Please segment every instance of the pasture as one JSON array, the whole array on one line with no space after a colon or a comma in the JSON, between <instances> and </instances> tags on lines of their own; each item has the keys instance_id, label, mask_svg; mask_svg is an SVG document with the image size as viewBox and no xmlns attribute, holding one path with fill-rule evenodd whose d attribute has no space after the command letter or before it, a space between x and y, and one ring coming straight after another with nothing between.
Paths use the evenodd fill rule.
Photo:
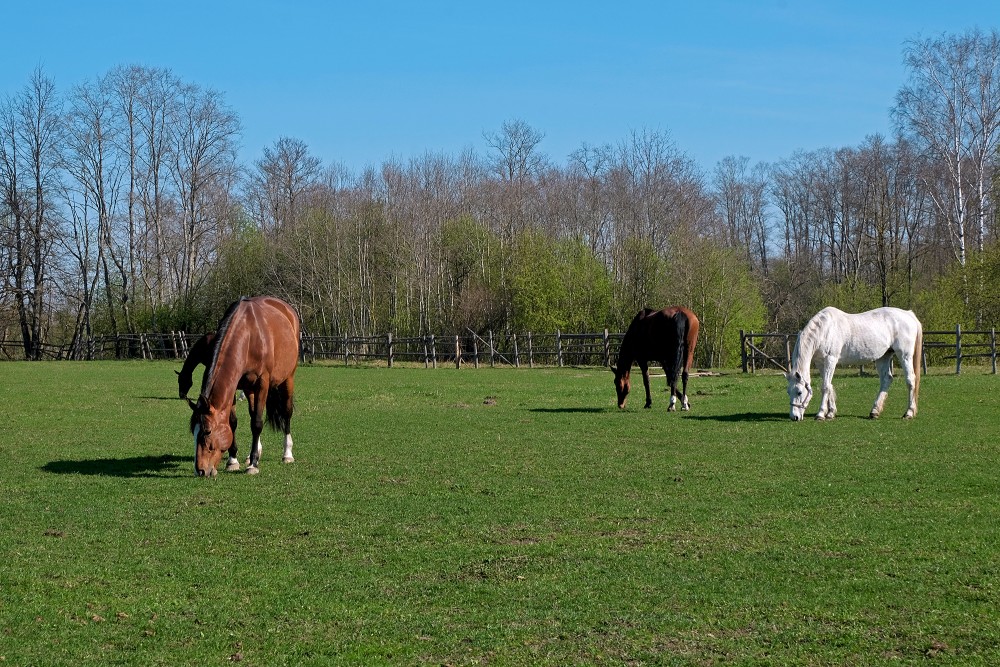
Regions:
<instances>
[{"instance_id":1,"label":"pasture","mask_svg":"<svg viewBox=\"0 0 1000 667\"><path fill-rule=\"evenodd\" d=\"M261 475L224 474L210 480L194 478L188 406L176 398L175 362L33 363L0 364L5 427L0 443L0 665L46 665L615 664L995 664L1000 661L1000 488L997 464L1000 378L979 374L924 376L917 420L904 421L906 385L897 377L881 420L866 420L879 380L847 370L836 378L840 416L833 422L808 421L791 423L783 375L693 377L689 385L692 413L668 413L663 377L654 378L653 410L643 410L641 384L620 412L608 369L449 369L302 367L296 377L295 464L282 465L279 435L265 429ZM239 403L241 458L250 435L245 403Z\"/></svg>"}]
</instances>

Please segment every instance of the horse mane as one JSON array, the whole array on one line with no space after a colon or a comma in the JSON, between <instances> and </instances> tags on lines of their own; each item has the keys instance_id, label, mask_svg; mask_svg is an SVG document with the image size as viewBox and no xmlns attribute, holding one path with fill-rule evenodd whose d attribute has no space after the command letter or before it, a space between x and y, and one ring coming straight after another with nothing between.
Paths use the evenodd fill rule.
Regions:
<instances>
[{"instance_id":1,"label":"horse mane","mask_svg":"<svg viewBox=\"0 0 1000 667\"><path fill-rule=\"evenodd\" d=\"M207 366L202 385L201 396L207 396L208 391L212 386L214 382L214 372L219 353L223 346L223 343L228 333L228 329L232 319L237 309L243 302L249 299L246 297L242 297L230 305L220 321L216 332L215 345L210 362Z\"/></svg>"},{"instance_id":2,"label":"horse mane","mask_svg":"<svg viewBox=\"0 0 1000 667\"><path fill-rule=\"evenodd\" d=\"M796 340L792 355L789 372L795 372L803 359L808 359L807 370L810 365L820 338L820 332L829 322L829 315L824 308L811 318L801 330Z\"/></svg>"}]
</instances>

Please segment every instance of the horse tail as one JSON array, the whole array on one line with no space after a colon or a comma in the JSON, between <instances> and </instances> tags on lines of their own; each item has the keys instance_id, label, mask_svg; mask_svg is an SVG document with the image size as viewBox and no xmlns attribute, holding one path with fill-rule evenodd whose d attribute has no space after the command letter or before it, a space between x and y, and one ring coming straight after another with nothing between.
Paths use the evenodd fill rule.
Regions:
<instances>
[{"instance_id":1,"label":"horse tail","mask_svg":"<svg viewBox=\"0 0 1000 667\"><path fill-rule=\"evenodd\" d=\"M685 340L686 353L685 364L685 369L688 370L693 366L694 355L700 328L700 322L697 316L692 312L688 310L687 317L687 334Z\"/></svg>"},{"instance_id":2,"label":"horse tail","mask_svg":"<svg viewBox=\"0 0 1000 667\"><path fill-rule=\"evenodd\" d=\"M266 402L266 415L267 421L273 430L288 433L291 417L292 397L289 395L287 385L283 384L273 388L268 392Z\"/></svg>"},{"instance_id":3,"label":"horse tail","mask_svg":"<svg viewBox=\"0 0 1000 667\"><path fill-rule=\"evenodd\" d=\"M674 332L672 332L676 337L676 346L674 352L674 358L669 361L669 368L665 369L668 382L672 388L676 383L679 374L683 371L687 352L688 319L683 312L677 312L672 319L674 327Z\"/></svg>"}]
</instances>

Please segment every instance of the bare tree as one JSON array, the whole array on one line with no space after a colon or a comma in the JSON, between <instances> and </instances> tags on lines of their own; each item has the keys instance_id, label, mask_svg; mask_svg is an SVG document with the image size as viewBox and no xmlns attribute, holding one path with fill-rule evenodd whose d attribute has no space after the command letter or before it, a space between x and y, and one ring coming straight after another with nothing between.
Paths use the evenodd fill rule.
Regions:
<instances>
[{"instance_id":1,"label":"bare tree","mask_svg":"<svg viewBox=\"0 0 1000 667\"><path fill-rule=\"evenodd\" d=\"M894 115L900 129L914 136L929 159L943 166L947 171L948 189L933 192L935 203L942 215L950 221L955 257L963 267L966 262L970 212L975 211L978 249L982 250L985 241L986 225L992 203L992 174L1000 138L1000 34L995 29L986 35L977 29L962 35L944 35L938 38L911 41L906 45L904 61L910 72L909 83L897 93Z\"/></svg>"},{"instance_id":2,"label":"bare tree","mask_svg":"<svg viewBox=\"0 0 1000 667\"><path fill-rule=\"evenodd\" d=\"M135 332L129 302L133 272L130 261L132 236L126 227L123 233L115 227L121 218L118 208L123 178L127 173L127 163L118 149L117 135L121 130L110 85L106 78L75 87L70 97L66 136L65 165L76 186L79 197L72 205L74 222L79 230L79 223L93 217L97 223L97 245L96 262L103 277L104 290L112 333L119 333L117 313L120 306L126 332ZM92 294L84 287L84 303L89 312ZM85 285L89 276L85 275L80 278Z\"/></svg>"},{"instance_id":3,"label":"bare tree","mask_svg":"<svg viewBox=\"0 0 1000 667\"><path fill-rule=\"evenodd\" d=\"M20 94L6 100L0 107L0 188L9 225L4 234L12 245L7 254L6 273L8 285L15 299L25 356L29 359L41 358L50 267L49 263L58 231L56 212L52 201L57 185L62 129L60 104L53 81L37 68Z\"/></svg>"},{"instance_id":4,"label":"bare tree","mask_svg":"<svg viewBox=\"0 0 1000 667\"><path fill-rule=\"evenodd\" d=\"M170 172L178 199L177 223L180 242L175 254L173 269L181 304L190 305L196 283L205 276L204 265L213 258L228 213L229 193L235 185L236 173L235 155L236 141L240 128L238 119L225 105L217 92L186 84L179 91L176 110L169 127L171 135Z\"/></svg>"},{"instance_id":5,"label":"bare tree","mask_svg":"<svg viewBox=\"0 0 1000 667\"><path fill-rule=\"evenodd\" d=\"M741 249L748 265L760 270L763 275L767 275L768 264L767 193L768 181L767 166L759 163L750 170L748 157L729 157L723 159L716 167L714 185L718 212L724 223L727 245Z\"/></svg>"},{"instance_id":6,"label":"bare tree","mask_svg":"<svg viewBox=\"0 0 1000 667\"><path fill-rule=\"evenodd\" d=\"M277 229L295 224L303 200L311 189L315 188L320 180L322 165L321 159L311 155L304 141L283 136L271 146L264 148L262 157L256 161L247 183L247 198L255 215L264 229Z\"/></svg>"}]
</instances>

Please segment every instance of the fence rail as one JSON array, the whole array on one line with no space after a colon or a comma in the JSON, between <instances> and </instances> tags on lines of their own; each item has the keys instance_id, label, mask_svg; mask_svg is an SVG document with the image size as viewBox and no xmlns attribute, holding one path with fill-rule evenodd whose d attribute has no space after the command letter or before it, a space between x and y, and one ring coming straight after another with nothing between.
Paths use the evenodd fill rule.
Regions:
<instances>
[{"instance_id":1,"label":"fence rail","mask_svg":"<svg viewBox=\"0 0 1000 667\"><path fill-rule=\"evenodd\" d=\"M377 336L327 336L302 332L300 349L303 362L336 361L345 363L385 363L390 367L399 362L422 363L427 367L450 364L460 368L462 364L517 367L591 365L608 366L616 360L617 351L624 334L605 331L598 333L504 333L489 331L482 334L470 331L460 334L398 337L391 333ZM44 345L41 349L42 359L69 360L151 359L183 359L200 334L173 331L169 332L98 336L67 345ZM21 340L0 340L0 359L10 360L26 358Z\"/></svg>"},{"instance_id":2,"label":"fence rail","mask_svg":"<svg viewBox=\"0 0 1000 667\"><path fill-rule=\"evenodd\" d=\"M954 329L924 331L921 363L924 370L930 365L944 365L947 360L954 360L956 374L961 374L963 360L988 359L992 374L997 374L997 337L995 328L963 331L959 324ZM741 364L743 373L755 373L758 369L770 366L787 372L798 333L757 333L741 331Z\"/></svg>"}]
</instances>

